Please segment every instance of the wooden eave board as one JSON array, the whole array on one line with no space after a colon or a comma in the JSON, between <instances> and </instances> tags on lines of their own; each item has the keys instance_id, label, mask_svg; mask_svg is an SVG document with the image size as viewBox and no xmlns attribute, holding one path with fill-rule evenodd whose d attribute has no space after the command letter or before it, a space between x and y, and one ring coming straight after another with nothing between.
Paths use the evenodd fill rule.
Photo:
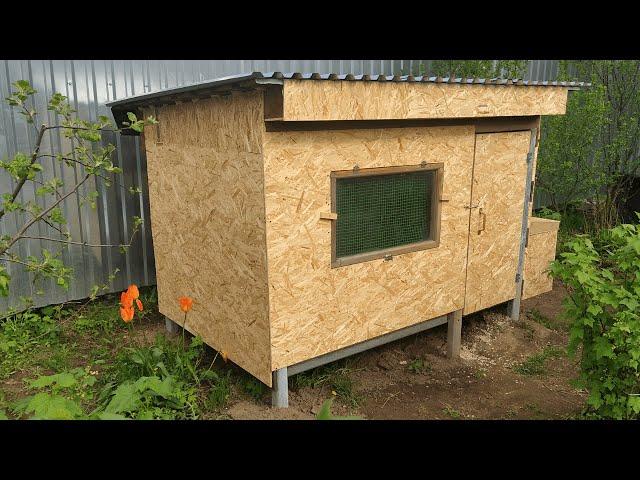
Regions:
<instances>
[{"instance_id":1,"label":"wooden eave board","mask_svg":"<svg viewBox=\"0 0 640 480\"><path fill-rule=\"evenodd\" d=\"M412 119L548 115L565 114L568 88L560 86L522 86L439 84L430 83L283 80L283 121Z\"/></svg>"}]
</instances>

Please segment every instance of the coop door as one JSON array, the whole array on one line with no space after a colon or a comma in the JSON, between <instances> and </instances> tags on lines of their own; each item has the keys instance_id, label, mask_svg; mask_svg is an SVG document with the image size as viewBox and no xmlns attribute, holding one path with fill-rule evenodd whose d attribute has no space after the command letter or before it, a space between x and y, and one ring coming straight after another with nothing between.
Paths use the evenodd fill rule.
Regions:
<instances>
[{"instance_id":1,"label":"coop door","mask_svg":"<svg viewBox=\"0 0 640 480\"><path fill-rule=\"evenodd\" d=\"M470 221L466 289L464 315L511 300L515 295L515 277L517 269L527 169L526 159L530 142L530 131L477 134L476 141L470 210Z\"/></svg>"}]
</instances>

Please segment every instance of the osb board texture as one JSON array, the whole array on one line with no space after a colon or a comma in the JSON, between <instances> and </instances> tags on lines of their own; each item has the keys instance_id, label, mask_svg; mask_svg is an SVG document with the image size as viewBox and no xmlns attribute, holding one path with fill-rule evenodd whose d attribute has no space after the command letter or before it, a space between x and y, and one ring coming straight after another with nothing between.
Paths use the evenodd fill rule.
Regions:
<instances>
[{"instance_id":1,"label":"osb board texture","mask_svg":"<svg viewBox=\"0 0 640 480\"><path fill-rule=\"evenodd\" d=\"M265 183L272 353L273 368L287 366L409 326L463 308L469 212L470 187L474 144L473 126L378 129L282 132L267 132L265 138ZM423 161L430 163L444 162L443 197L450 201L442 203L440 247L395 256L390 262L381 259L331 269L331 220L320 219L320 214L331 210L330 175L331 171L350 170L357 164L361 169L419 164Z\"/></svg>"},{"instance_id":2,"label":"osb board texture","mask_svg":"<svg viewBox=\"0 0 640 480\"><path fill-rule=\"evenodd\" d=\"M283 117L285 121L306 120L343 120L412 119L544 115L565 114L568 89L564 87L533 87L437 84L429 83L334 81L284 80Z\"/></svg>"},{"instance_id":3,"label":"osb board texture","mask_svg":"<svg viewBox=\"0 0 640 480\"><path fill-rule=\"evenodd\" d=\"M556 220L548 219L537 217L530 217L529 230L529 235L533 235L550 231L557 232L559 228L560 222Z\"/></svg>"},{"instance_id":4,"label":"osb board texture","mask_svg":"<svg viewBox=\"0 0 640 480\"><path fill-rule=\"evenodd\" d=\"M523 298L529 298L552 290L553 280L548 274L549 264L554 260L556 251L557 231L553 230L535 234L530 234L525 256Z\"/></svg>"},{"instance_id":5,"label":"osb board texture","mask_svg":"<svg viewBox=\"0 0 640 480\"><path fill-rule=\"evenodd\" d=\"M186 294L194 299L194 305L188 316L186 328L217 350L225 352L231 360L270 386L271 377L262 156L263 121L261 96L249 93L235 94L231 97L210 99L164 107L158 111L161 144L156 144L156 127L146 127L145 142L147 153L150 202L160 312L179 324L184 321L184 315L179 309L177 298Z\"/></svg>"},{"instance_id":6,"label":"osb board texture","mask_svg":"<svg viewBox=\"0 0 640 480\"><path fill-rule=\"evenodd\" d=\"M467 269L467 282L464 315L499 304L514 298L515 294L515 277L517 270L527 169L526 158L529 150L530 138L530 131L477 134L473 178L472 205L479 207L472 210L469 237L469 257ZM486 215L485 227L482 231L483 215Z\"/></svg>"}]
</instances>

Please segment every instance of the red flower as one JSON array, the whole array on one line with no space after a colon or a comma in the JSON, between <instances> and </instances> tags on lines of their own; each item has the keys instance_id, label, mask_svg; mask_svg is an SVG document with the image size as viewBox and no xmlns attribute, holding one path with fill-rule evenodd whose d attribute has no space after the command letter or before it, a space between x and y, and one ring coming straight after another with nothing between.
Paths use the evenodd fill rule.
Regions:
<instances>
[{"instance_id":1,"label":"red flower","mask_svg":"<svg viewBox=\"0 0 640 480\"><path fill-rule=\"evenodd\" d=\"M185 313L186 313L191 310L191 309L193 305L193 299L187 296L181 296L183 297L179 297L178 302L179 300L180 309Z\"/></svg>"},{"instance_id":2,"label":"red flower","mask_svg":"<svg viewBox=\"0 0 640 480\"><path fill-rule=\"evenodd\" d=\"M138 288L135 284L131 284L128 288L127 291L128 295L129 295L134 299L138 299L139 297L139 292Z\"/></svg>"},{"instance_id":3,"label":"red flower","mask_svg":"<svg viewBox=\"0 0 640 480\"><path fill-rule=\"evenodd\" d=\"M128 323L132 321L134 315L134 311L133 307L126 307L122 306L124 307L120 307L120 315L122 319L125 323Z\"/></svg>"},{"instance_id":4,"label":"red flower","mask_svg":"<svg viewBox=\"0 0 640 480\"><path fill-rule=\"evenodd\" d=\"M128 287L129 288L121 293L120 304L120 315L124 322L128 323L132 321L135 312L133 304L134 299L139 311L143 311L143 305L139 298L139 291L136 285L133 284Z\"/></svg>"},{"instance_id":5,"label":"red flower","mask_svg":"<svg viewBox=\"0 0 640 480\"><path fill-rule=\"evenodd\" d=\"M133 304L133 298L129 295L128 291L125 291L121 293L121 298L120 303L122 307L130 308Z\"/></svg>"}]
</instances>

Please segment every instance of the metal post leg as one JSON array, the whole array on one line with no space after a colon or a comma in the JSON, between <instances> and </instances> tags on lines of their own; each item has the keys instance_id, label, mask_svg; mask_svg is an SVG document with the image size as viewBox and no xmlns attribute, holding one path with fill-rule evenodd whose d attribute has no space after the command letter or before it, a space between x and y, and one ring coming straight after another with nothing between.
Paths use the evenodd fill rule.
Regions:
<instances>
[{"instance_id":1,"label":"metal post leg","mask_svg":"<svg viewBox=\"0 0 640 480\"><path fill-rule=\"evenodd\" d=\"M521 299L517 298L516 299L508 301L507 304L507 314L512 320L517 321L519 320L520 300Z\"/></svg>"},{"instance_id":2,"label":"metal post leg","mask_svg":"<svg viewBox=\"0 0 640 480\"><path fill-rule=\"evenodd\" d=\"M448 358L458 358L460 355L461 337L462 315L462 310L458 310L447 315L448 330L447 331L447 354Z\"/></svg>"},{"instance_id":3,"label":"metal post leg","mask_svg":"<svg viewBox=\"0 0 640 480\"><path fill-rule=\"evenodd\" d=\"M165 315L165 328L167 332L171 334L175 334L179 332L180 327L174 322L167 317Z\"/></svg>"},{"instance_id":4,"label":"metal post leg","mask_svg":"<svg viewBox=\"0 0 640 480\"><path fill-rule=\"evenodd\" d=\"M281 408L288 408L288 376L287 367L280 368L272 373L272 381L273 385L272 390L272 407Z\"/></svg>"}]
</instances>

